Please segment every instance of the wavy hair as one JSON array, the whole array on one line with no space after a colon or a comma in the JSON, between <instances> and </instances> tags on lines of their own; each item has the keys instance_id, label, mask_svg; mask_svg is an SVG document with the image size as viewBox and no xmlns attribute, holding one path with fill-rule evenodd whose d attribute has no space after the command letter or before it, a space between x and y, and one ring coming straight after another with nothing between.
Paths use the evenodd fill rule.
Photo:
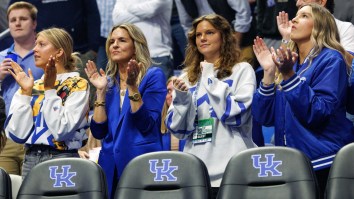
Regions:
<instances>
[{"instance_id":1,"label":"wavy hair","mask_svg":"<svg viewBox=\"0 0 354 199\"><path fill-rule=\"evenodd\" d=\"M64 56L60 57L65 69L68 71L74 71L77 69L76 66L77 64L81 64L81 60L78 55L78 53L74 53L73 50L73 41L71 37L68 32L67 33L64 29L58 28L51 28L43 30L37 34L37 37L42 36L48 39L49 42L57 49L62 49L64 54Z\"/></svg>"},{"instance_id":2,"label":"wavy hair","mask_svg":"<svg viewBox=\"0 0 354 199\"><path fill-rule=\"evenodd\" d=\"M221 33L222 43L220 51L220 57L217 63L213 63L219 68L217 75L217 78L221 79L227 77L231 75L233 66L240 61L240 50L238 47L238 41L234 35L234 31L228 21L223 17L219 15L215 14L208 14L210 15L205 15L198 18L193 21L192 27L188 35L188 44L186 50L186 54L184 62L185 67L184 71L187 72L188 79L190 83L195 84L199 78L201 74L200 62L204 60L204 56L198 51L196 44L196 30L199 23L203 21L207 21L217 30Z\"/></svg>"},{"instance_id":3,"label":"wavy hair","mask_svg":"<svg viewBox=\"0 0 354 199\"><path fill-rule=\"evenodd\" d=\"M118 75L119 69L118 64L113 61L110 54L109 48L111 44L110 43L111 38L113 31L119 28L126 30L133 41L135 49L135 58L138 63L142 63L143 67L140 70L137 83L139 85L142 79L146 73L147 69L151 66L153 62L151 58L146 39L142 31L136 26L132 24L124 23L126 24L121 24L113 27L107 39L106 44L106 49L108 61L106 72L109 77L117 84L119 83L115 77Z\"/></svg>"}]
</instances>

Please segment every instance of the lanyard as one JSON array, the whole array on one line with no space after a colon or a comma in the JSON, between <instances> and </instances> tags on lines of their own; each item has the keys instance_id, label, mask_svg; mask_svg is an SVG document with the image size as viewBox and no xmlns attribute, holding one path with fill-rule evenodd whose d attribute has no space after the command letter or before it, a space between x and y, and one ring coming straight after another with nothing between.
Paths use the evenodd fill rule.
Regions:
<instances>
[{"instance_id":1,"label":"lanyard","mask_svg":"<svg viewBox=\"0 0 354 199\"><path fill-rule=\"evenodd\" d=\"M198 109L197 98L198 92L200 85L200 81L198 80L195 91L193 94L194 105L196 113L195 119L194 123L196 127L198 124Z\"/></svg>"}]
</instances>

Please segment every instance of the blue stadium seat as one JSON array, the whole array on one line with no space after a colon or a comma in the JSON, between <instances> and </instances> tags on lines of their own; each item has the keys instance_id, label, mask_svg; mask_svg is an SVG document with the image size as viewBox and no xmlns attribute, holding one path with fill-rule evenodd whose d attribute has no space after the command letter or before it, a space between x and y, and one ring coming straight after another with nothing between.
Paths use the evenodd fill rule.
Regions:
<instances>
[{"instance_id":1,"label":"blue stadium seat","mask_svg":"<svg viewBox=\"0 0 354 199\"><path fill-rule=\"evenodd\" d=\"M218 195L218 199L296 199L314 199L318 198L318 190L315 176L309 159L299 151L295 149L287 147L261 147L246 150L232 157L229 162L225 170Z\"/></svg>"},{"instance_id":2,"label":"blue stadium seat","mask_svg":"<svg viewBox=\"0 0 354 199\"><path fill-rule=\"evenodd\" d=\"M12 199L12 193L11 184L11 180L9 175L4 169L0 168L0 199Z\"/></svg>"},{"instance_id":3,"label":"blue stadium seat","mask_svg":"<svg viewBox=\"0 0 354 199\"><path fill-rule=\"evenodd\" d=\"M326 199L354 199L354 142L345 146L340 150L338 152L335 158L332 166L330 172L327 183L326 192Z\"/></svg>"},{"instance_id":4,"label":"blue stadium seat","mask_svg":"<svg viewBox=\"0 0 354 199\"><path fill-rule=\"evenodd\" d=\"M210 182L208 172L206 166L200 159L193 155L187 153L172 151L163 151L144 154L133 159L126 167L119 181L115 195L115 199L155 199L159 198L174 199L209 199L211 195L210 190Z\"/></svg>"},{"instance_id":5,"label":"blue stadium seat","mask_svg":"<svg viewBox=\"0 0 354 199\"><path fill-rule=\"evenodd\" d=\"M58 159L54 159L43 162L35 166L29 173L22 183L18 194L17 199L107 199L107 190L105 176L101 167L97 164L91 161L78 158L60 158Z\"/></svg>"}]
</instances>

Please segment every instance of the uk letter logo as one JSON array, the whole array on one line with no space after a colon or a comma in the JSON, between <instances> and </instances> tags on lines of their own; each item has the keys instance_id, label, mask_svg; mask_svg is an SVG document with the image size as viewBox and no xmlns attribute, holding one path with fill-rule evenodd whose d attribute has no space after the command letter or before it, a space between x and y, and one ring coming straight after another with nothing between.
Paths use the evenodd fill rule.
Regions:
<instances>
[{"instance_id":1,"label":"uk letter logo","mask_svg":"<svg viewBox=\"0 0 354 199\"><path fill-rule=\"evenodd\" d=\"M177 177L174 176L173 173L176 170L178 170L178 166L170 166L170 164L172 160L170 159L162 159L162 166L157 166L157 165L159 161L158 159L151 159L153 160L149 160L150 168L150 172L155 174L154 182L155 181L164 181L164 176L166 179L166 181L177 181Z\"/></svg>"},{"instance_id":2,"label":"uk letter logo","mask_svg":"<svg viewBox=\"0 0 354 199\"><path fill-rule=\"evenodd\" d=\"M76 176L77 173L75 172L69 172L71 165L65 165L61 166L62 173L59 173L58 170L58 166L51 166L49 167L50 173L50 178L55 181L53 185L53 187L64 187L62 186L69 187L74 187L75 185L75 183L70 179L75 176Z\"/></svg>"},{"instance_id":3,"label":"uk letter logo","mask_svg":"<svg viewBox=\"0 0 354 199\"><path fill-rule=\"evenodd\" d=\"M257 155L252 155L251 157L253 160L253 166L255 169L259 169L258 177L268 177L268 175L273 176L282 176L282 172L281 172L276 168L283 163L281 162L283 161L274 161L274 158L275 154L264 154L266 161L261 162L260 160L261 158L261 154L255 154Z\"/></svg>"}]
</instances>

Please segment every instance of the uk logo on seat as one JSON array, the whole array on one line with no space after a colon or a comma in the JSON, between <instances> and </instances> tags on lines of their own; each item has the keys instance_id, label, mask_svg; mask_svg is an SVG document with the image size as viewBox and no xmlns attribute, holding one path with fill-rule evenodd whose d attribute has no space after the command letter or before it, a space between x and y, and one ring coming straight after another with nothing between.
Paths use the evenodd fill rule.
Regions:
<instances>
[{"instance_id":1,"label":"uk logo on seat","mask_svg":"<svg viewBox=\"0 0 354 199\"><path fill-rule=\"evenodd\" d=\"M162 166L158 166L156 165L160 162L159 161L158 159L151 159L153 160L149 160L150 168L150 172L155 174L154 182L155 181L164 181L164 177L166 181L177 181L177 177L174 176L173 173L176 170L178 170L178 166L172 166L170 165L172 160L170 159L163 159L161 160L162 164Z\"/></svg>"},{"instance_id":2,"label":"uk logo on seat","mask_svg":"<svg viewBox=\"0 0 354 199\"><path fill-rule=\"evenodd\" d=\"M256 155L252 155L251 157L253 161L253 166L255 169L259 169L258 177L268 177L269 175L272 176L282 176L282 172L281 172L276 168L283 163L281 162L283 161L276 161L274 160L275 154L264 154L266 161L261 162L261 154L254 154Z\"/></svg>"},{"instance_id":3,"label":"uk logo on seat","mask_svg":"<svg viewBox=\"0 0 354 199\"><path fill-rule=\"evenodd\" d=\"M62 165L61 168L62 173L58 172L58 166L51 166L49 167L50 173L50 178L55 181L53 185L53 187L58 187L56 188L63 187L75 187L75 183L72 181L72 177L76 176L77 174L77 172L69 172L71 165Z\"/></svg>"}]
</instances>

